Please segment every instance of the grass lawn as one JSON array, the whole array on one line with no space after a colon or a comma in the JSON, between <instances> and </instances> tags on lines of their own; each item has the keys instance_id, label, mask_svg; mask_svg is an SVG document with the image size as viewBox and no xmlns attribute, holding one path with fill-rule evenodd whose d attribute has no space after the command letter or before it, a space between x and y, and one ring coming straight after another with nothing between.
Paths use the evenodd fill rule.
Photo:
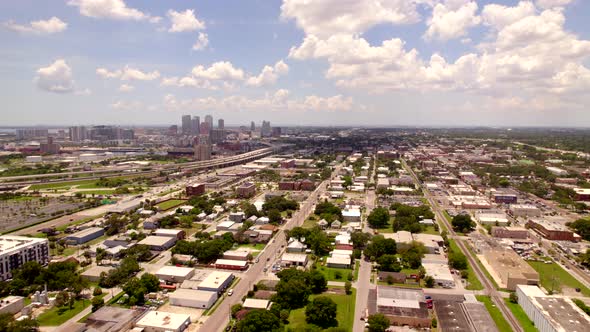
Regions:
<instances>
[{"instance_id":1,"label":"grass lawn","mask_svg":"<svg viewBox=\"0 0 590 332\"><path fill-rule=\"evenodd\" d=\"M77 185L88 185L93 184L97 181L95 180L82 180L78 181L70 181L66 182L50 183L35 184L30 186L29 189L30 190L55 189L68 189L72 186Z\"/></svg>"},{"instance_id":2,"label":"grass lawn","mask_svg":"<svg viewBox=\"0 0 590 332\"><path fill-rule=\"evenodd\" d=\"M380 234L387 233L394 233L393 229L393 225L392 224L393 218L390 218L390 220L386 226L382 228L373 228L374 230Z\"/></svg>"},{"instance_id":3,"label":"grass lawn","mask_svg":"<svg viewBox=\"0 0 590 332\"><path fill-rule=\"evenodd\" d=\"M350 269L332 268L324 266L317 265L317 270L321 272L325 276L326 280L331 281L339 281L344 282L348 280L348 275L353 273L354 272ZM341 276L340 278L336 278L336 275L339 271Z\"/></svg>"},{"instance_id":4,"label":"grass lawn","mask_svg":"<svg viewBox=\"0 0 590 332\"><path fill-rule=\"evenodd\" d=\"M360 259L356 259L358 260L355 260L354 277L354 280L358 280L359 271L360 267Z\"/></svg>"},{"instance_id":5,"label":"grass lawn","mask_svg":"<svg viewBox=\"0 0 590 332\"><path fill-rule=\"evenodd\" d=\"M265 248L266 244L262 243L259 243L255 244L243 244L238 246L238 248L249 248L255 250L262 250Z\"/></svg>"},{"instance_id":6,"label":"grass lawn","mask_svg":"<svg viewBox=\"0 0 590 332\"><path fill-rule=\"evenodd\" d=\"M317 220L312 220L309 219L305 220L302 226L304 228L312 228L317 225Z\"/></svg>"},{"instance_id":7,"label":"grass lawn","mask_svg":"<svg viewBox=\"0 0 590 332\"><path fill-rule=\"evenodd\" d=\"M504 299L508 307L512 312L515 317L519 322L521 327L522 327L525 332L538 332L538 330L534 325L534 324L528 317L524 311L520 306L519 304L510 302L510 300L508 299Z\"/></svg>"},{"instance_id":8,"label":"grass lawn","mask_svg":"<svg viewBox=\"0 0 590 332\"><path fill-rule=\"evenodd\" d=\"M467 277L468 284L465 289L472 290L482 290L483 286L480 281L477 277L473 269L468 260L468 269L467 267L468 275L468 279ZM449 241L450 249L457 252L462 252L457 244L456 244L454 239L449 239Z\"/></svg>"},{"instance_id":9,"label":"grass lawn","mask_svg":"<svg viewBox=\"0 0 590 332\"><path fill-rule=\"evenodd\" d=\"M167 201L166 201L156 205L158 208L164 211L169 210L175 207L179 206L185 202L184 200L172 199Z\"/></svg>"},{"instance_id":10,"label":"grass lawn","mask_svg":"<svg viewBox=\"0 0 590 332\"><path fill-rule=\"evenodd\" d=\"M422 232L422 233L427 234L436 235L440 235L439 231L435 230L434 226L426 226Z\"/></svg>"},{"instance_id":11,"label":"grass lawn","mask_svg":"<svg viewBox=\"0 0 590 332\"><path fill-rule=\"evenodd\" d=\"M352 294L350 295L323 294L310 296L309 300L312 300L314 296L326 296L332 299L337 305L337 316L338 326L348 331L352 331L354 319L355 309L356 289L352 288ZM289 323L286 328L302 328L307 324L305 318L305 308L299 308L301 309L292 310L289 317Z\"/></svg>"},{"instance_id":12,"label":"grass lawn","mask_svg":"<svg viewBox=\"0 0 590 332\"><path fill-rule=\"evenodd\" d=\"M91 299L86 299L84 300L80 300L75 302L71 310L67 306L59 308L55 307L50 308L40 315L38 316L37 320L40 326L57 326L62 324L79 313L87 307L91 305Z\"/></svg>"},{"instance_id":13,"label":"grass lawn","mask_svg":"<svg viewBox=\"0 0 590 332\"><path fill-rule=\"evenodd\" d=\"M489 296L480 295L476 295L477 300L484 303L485 306L500 331L513 331L509 323L506 321L499 308L494 304Z\"/></svg>"},{"instance_id":14,"label":"grass lawn","mask_svg":"<svg viewBox=\"0 0 590 332\"><path fill-rule=\"evenodd\" d=\"M585 296L590 296L590 290L577 280L569 273L556 263L548 264L536 261L526 261L539 273L541 285L548 291L554 289L559 290L561 285L564 285L570 288L581 288L581 293Z\"/></svg>"}]
</instances>

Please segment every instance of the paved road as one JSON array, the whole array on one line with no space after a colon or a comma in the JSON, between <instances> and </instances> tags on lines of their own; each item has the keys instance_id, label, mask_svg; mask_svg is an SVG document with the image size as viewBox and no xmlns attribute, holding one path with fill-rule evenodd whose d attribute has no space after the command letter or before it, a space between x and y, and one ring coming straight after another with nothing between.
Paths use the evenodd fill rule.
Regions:
<instances>
[{"instance_id":1,"label":"paved road","mask_svg":"<svg viewBox=\"0 0 590 332\"><path fill-rule=\"evenodd\" d=\"M365 322L360 318L366 316L368 301L369 289L376 287L370 282L372 263L366 260L363 254L360 260L358 279L353 286L355 286L357 291L356 293L355 314L353 328L353 332L362 332L365 328ZM370 190L366 192L366 201L365 203L367 216L374 208L376 196L374 190ZM372 229L368 227L367 221L363 221L363 232L373 233Z\"/></svg>"},{"instance_id":2,"label":"paved road","mask_svg":"<svg viewBox=\"0 0 590 332\"><path fill-rule=\"evenodd\" d=\"M223 331L229 322L230 318L231 306L242 302L240 301L258 280L263 279L264 275L263 268L273 260L281 249L287 243L284 231L303 224L306 219L311 213L320 196L326 192L328 183L324 180L310 195L300 208L299 210L295 212L290 220L285 223L265 248L263 252L258 257L260 262L252 264L248 270L242 274L242 279L234 288L233 296L225 298L221 304L211 316L205 317L203 324L199 326L199 331ZM337 174L342 167L338 165L332 174Z\"/></svg>"}]
</instances>

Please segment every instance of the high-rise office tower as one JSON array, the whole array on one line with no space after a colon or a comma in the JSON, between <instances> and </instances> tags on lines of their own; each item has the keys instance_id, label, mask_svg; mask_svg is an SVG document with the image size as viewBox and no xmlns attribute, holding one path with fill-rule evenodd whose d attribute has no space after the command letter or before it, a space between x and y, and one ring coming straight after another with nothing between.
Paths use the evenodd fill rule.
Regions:
<instances>
[{"instance_id":1,"label":"high-rise office tower","mask_svg":"<svg viewBox=\"0 0 590 332\"><path fill-rule=\"evenodd\" d=\"M79 142L87 139L88 137L87 131L85 126L75 126L69 128L69 133L70 141L75 142Z\"/></svg>"},{"instance_id":2,"label":"high-rise office tower","mask_svg":"<svg viewBox=\"0 0 590 332\"><path fill-rule=\"evenodd\" d=\"M191 123L191 134L196 135L198 135L200 132L200 117L198 116L193 116Z\"/></svg>"},{"instance_id":3,"label":"high-rise office tower","mask_svg":"<svg viewBox=\"0 0 590 332\"><path fill-rule=\"evenodd\" d=\"M200 126L200 134L203 135L209 135L210 130L211 128L208 122L202 122Z\"/></svg>"},{"instance_id":4,"label":"high-rise office tower","mask_svg":"<svg viewBox=\"0 0 590 332\"><path fill-rule=\"evenodd\" d=\"M210 115L206 115L205 118L205 122L208 123L209 127L209 129L212 129L213 127L213 117Z\"/></svg>"},{"instance_id":5,"label":"high-rise office tower","mask_svg":"<svg viewBox=\"0 0 590 332\"><path fill-rule=\"evenodd\" d=\"M218 122L218 129L224 129L224 119L219 119Z\"/></svg>"},{"instance_id":6,"label":"high-rise office tower","mask_svg":"<svg viewBox=\"0 0 590 332\"><path fill-rule=\"evenodd\" d=\"M250 130L253 131L255 131L256 128L255 123L256 122L252 121L250 126Z\"/></svg>"},{"instance_id":7,"label":"high-rise office tower","mask_svg":"<svg viewBox=\"0 0 590 332\"><path fill-rule=\"evenodd\" d=\"M191 133L191 116L189 115L183 115L182 118L182 134L183 134L187 135Z\"/></svg>"},{"instance_id":8,"label":"high-rise office tower","mask_svg":"<svg viewBox=\"0 0 590 332\"><path fill-rule=\"evenodd\" d=\"M261 136L263 137L267 137L271 135L271 130L270 121L263 121L262 123L261 132Z\"/></svg>"},{"instance_id":9,"label":"high-rise office tower","mask_svg":"<svg viewBox=\"0 0 590 332\"><path fill-rule=\"evenodd\" d=\"M211 158L211 144L208 135L200 135L197 137L195 137L194 142L194 157L196 161L210 160Z\"/></svg>"}]
</instances>

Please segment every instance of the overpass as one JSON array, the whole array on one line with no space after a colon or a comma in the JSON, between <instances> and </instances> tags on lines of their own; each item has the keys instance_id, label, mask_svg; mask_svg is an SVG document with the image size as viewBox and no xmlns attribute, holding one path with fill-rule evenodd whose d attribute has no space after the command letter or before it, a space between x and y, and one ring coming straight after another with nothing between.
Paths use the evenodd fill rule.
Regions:
<instances>
[{"instance_id":1,"label":"overpass","mask_svg":"<svg viewBox=\"0 0 590 332\"><path fill-rule=\"evenodd\" d=\"M124 175L145 175L167 170L179 171L192 170L205 170L233 166L245 163L274 154L282 149L281 145L256 150L233 156L203 161L196 161L183 163L152 166L128 166L105 169L86 171L80 171L44 174L29 175L5 177L0 178L0 189L9 190L21 186L44 183L56 183L69 181L88 180L103 178L116 177Z\"/></svg>"}]
</instances>

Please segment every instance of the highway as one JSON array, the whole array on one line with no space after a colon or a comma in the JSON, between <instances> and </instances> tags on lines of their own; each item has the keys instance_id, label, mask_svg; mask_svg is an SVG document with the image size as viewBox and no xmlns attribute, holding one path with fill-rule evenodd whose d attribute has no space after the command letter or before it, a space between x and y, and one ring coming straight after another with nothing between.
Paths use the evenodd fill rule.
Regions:
<instances>
[{"instance_id":1,"label":"highway","mask_svg":"<svg viewBox=\"0 0 590 332\"><path fill-rule=\"evenodd\" d=\"M310 195L307 199L293 215L291 219L284 224L274 237L267 245L262 253L258 257L260 262L251 264L248 270L242 274L242 278L238 284L233 288L233 295L225 298L221 304L210 317L209 316L199 328L200 331L223 331L229 322L230 318L231 306L242 302L242 299L257 281L264 278L263 268L275 258L275 255L288 243L283 231L303 224L306 219L312 212L319 198L326 192L328 181L323 181ZM336 174L340 171L341 165L335 168L332 174Z\"/></svg>"},{"instance_id":2,"label":"highway","mask_svg":"<svg viewBox=\"0 0 590 332\"><path fill-rule=\"evenodd\" d=\"M482 283L484 287L484 292L489 295L493 302L501 311L503 315L511 326L512 330L516 332L524 332L518 321L506 305L500 293L496 289L491 281L490 281L482 270L471 251L467 249L464 243L460 240L456 240L455 242L463 253L467 258L477 277ZM414 179L415 183L421 188L426 198L430 204L438 220L444 224L448 230L450 238L454 238L457 236L452 227L442 212L440 207L427 189L422 186L414 171L406 164L405 160L402 160L402 165L411 175Z\"/></svg>"},{"instance_id":3,"label":"highway","mask_svg":"<svg viewBox=\"0 0 590 332\"><path fill-rule=\"evenodd\" d=\"M127 166L87 171L80 171L56 173L2 177L0 179L0 183L5 186L18 185L29 185L33 184L96 179L103 177L114 177L124 175L143 175L166 170L177 170L181 171L188 170L207 169L231 166L250 161L273 154L280 146L270 148L265 148L233 156L203 161L197 161L174 164L147 166ZM38 179L49 179L51 178L61 178L53 181L42 181Z\"/></svg>"}]
</instances>

